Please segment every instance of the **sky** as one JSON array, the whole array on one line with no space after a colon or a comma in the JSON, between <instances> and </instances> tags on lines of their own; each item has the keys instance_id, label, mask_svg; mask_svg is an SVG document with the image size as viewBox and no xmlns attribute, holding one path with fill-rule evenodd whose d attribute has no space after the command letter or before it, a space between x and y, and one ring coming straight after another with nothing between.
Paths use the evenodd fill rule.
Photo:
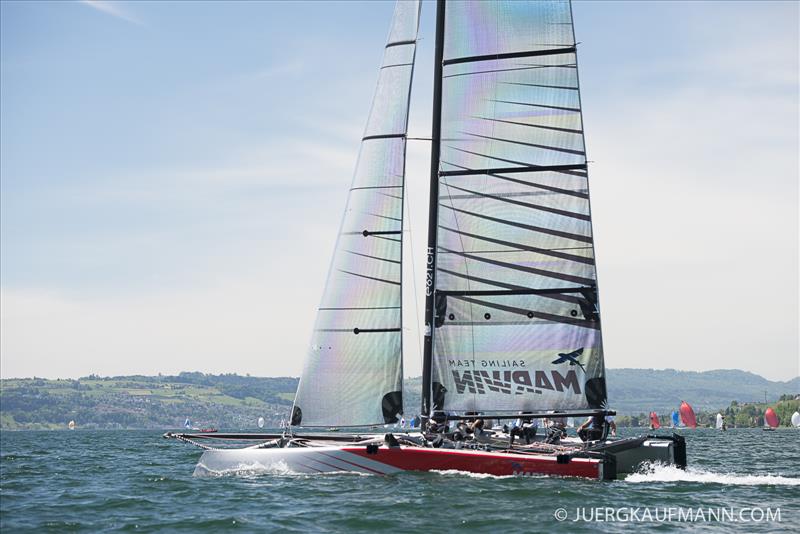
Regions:
<instances>
[{"instance_id":1,"label":"sky","mask_svg":"<svg viewBox=\"0 0 800 534\"><path fill-rule=\"evenodd\" d=\"M0 2L0 374L3 378L172 373L188 370L274 376L300 374L370 104L393 8L392 2L5 2ZM800 24L797 2L577 2L573 4L590 175L606 366L695 370L738 368L778 381L800 375L798 256ZM405 269L406 375L421 374L416 306L422 311L421 276L426 234L429 145L409 143L407 181L411 232L406 235L415 269ZM423 4L409 136L429 136L432 82L433 3Z\"/></svg>"}]
</instances>

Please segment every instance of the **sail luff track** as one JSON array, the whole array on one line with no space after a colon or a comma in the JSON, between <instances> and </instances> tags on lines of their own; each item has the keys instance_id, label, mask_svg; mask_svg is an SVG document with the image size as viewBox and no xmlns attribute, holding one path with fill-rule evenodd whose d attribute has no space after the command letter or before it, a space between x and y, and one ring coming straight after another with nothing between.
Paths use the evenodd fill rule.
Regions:
<instances>
[{"instance_id":1,"label":"sail luff track","mask_svg":"<svg viewBox=\"0 0 800 534\"><path fill-rule=\"evenodd\" d=\"M405 157L410 93L415 59L420 7L419 0L400 0L396 4L371 109L362 138L359 156L311 339L311 346L307 355L292 411L291 425L309 427L339 427L394 423L402 413L402 309L403 209L405 185Z\"/></svg>"}]
</instances>

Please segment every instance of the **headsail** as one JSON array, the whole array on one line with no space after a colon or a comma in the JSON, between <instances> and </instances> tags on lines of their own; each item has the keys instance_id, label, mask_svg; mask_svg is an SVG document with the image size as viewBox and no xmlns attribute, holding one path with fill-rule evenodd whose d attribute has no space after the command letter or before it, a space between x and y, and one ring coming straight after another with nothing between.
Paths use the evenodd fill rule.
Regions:
<instances>
[{"instance_id":1,"label":"headsail","mask_svg":"<svg viewBox=\"0 0 800 534\"><path fill-rule=\"evenodd\" d=\"M307 426L347 426L394 423L402 411L402 317L401 308L403 207L406 139L410 91L415 55L420 2L399 0L396 5L375 93L335 250L292 412L292 424Z\"/></svg>"},{"instance_id":2,"label":"headsail","mask_svg":"<svg viewBox=\"0 0 800 534\"><path fill-rule=\"evenodd\" d=\"M439 7L444 19L438 182L438 196L435 243L429 243L429 265L435 265L435 302L427 307L432 330L431 387L432 409L495 411L603 408L607 402L586 160L571 9L569 1L498 0L490 2L449 2Z\"/></svg>"}]
</instances>

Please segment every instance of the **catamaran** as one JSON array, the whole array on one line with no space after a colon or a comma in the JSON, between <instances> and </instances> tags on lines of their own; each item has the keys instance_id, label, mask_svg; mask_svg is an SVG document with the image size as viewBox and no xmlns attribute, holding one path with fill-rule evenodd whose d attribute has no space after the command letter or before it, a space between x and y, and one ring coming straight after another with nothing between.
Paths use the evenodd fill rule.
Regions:
<instances>
[{"instance_id":1,"label":"catamaran","mask_svg":"<svg viewBox=\"0 0 800 534\"><path fill-rule=\"evenodd\" d=\"M456 470L497 475L554 475L609 479L634 471L646 461L686 466L685 442L679 434L611 439L608 428L615 412L608 408L588 179L572 11L569 1L437 1L431 153L420 430L372 434L353 431L396 424L403 416L403 255L405 165L409 109L421 5L418 0L400 0L396 5L353 180L306 359L287 428L277 434L216 434L214 440L255 440L252 446L212 447L208 435L166 434L204 447L195 474L275 468L302 473L354 472L380 474L414 471ZM566 419L589 420L579 427L582 438L567 435Z\"/></svg>"}]
</instances>

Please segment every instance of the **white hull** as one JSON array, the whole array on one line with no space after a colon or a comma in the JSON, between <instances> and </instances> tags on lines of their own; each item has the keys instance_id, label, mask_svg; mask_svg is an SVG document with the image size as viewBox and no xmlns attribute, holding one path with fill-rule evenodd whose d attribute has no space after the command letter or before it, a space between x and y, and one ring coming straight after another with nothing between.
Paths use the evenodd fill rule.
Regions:
<instances>
[{"instance_id":1,"label":"white hull","mask_svg":"<svg viewBox=\"0 0 800 534\"><path fill-rule=\"evenodd\" d=\"M203 453L194 471L194 476L210 476L234 473L285 473L308 474L352 472L358 473L388 475L402 471L401 469L345 451L342 446L327 446L323 447L279 448L253 448L208 450Z\"/></svg>"},{"instance_id":2,"label":"white hull","mask_svg":"<svg viewBox=\"0 0 800 534\"><path fill-rule=\"evenodd\" d=\"M642 464L651 463L675 464L681 467L685 465L685 447L681 437L641 437L610 441L596 449L584 450L576 447L570 452L568 443L564 442L561 450L549 454L523 450L486 450L471 448L438 448L414 446L391 446L372 444L345 444L290 447L258 447L206 450L202 455L194 472L195 476L210 476L230 474L311 474L347 472L376 475L389 475L405 471L441 471L454 470L503 476L512 475L546 475L609 479L638 470Z\"/></svg>"}]
</instances>

